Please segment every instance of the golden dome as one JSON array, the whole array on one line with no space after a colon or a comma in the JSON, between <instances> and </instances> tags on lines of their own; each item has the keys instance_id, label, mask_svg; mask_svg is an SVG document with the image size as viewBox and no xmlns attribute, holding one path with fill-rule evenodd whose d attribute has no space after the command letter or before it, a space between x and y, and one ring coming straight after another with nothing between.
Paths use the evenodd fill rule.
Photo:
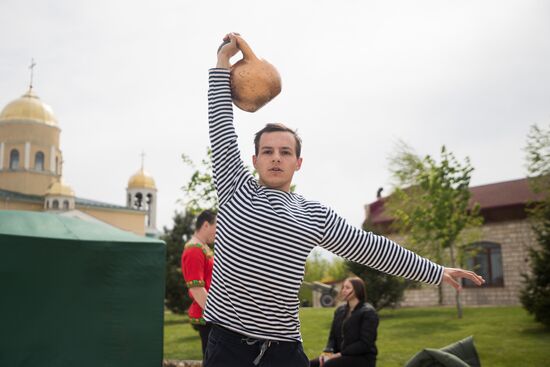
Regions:
<instances>
[{"instance_id":1,"label":"golden dome","mask_svg":"<svg viewBox=\"0 0 550 367\"><path fill-rule=\"evenodd\" d=\"M137 188L141 188L156 189L155 182L152 176L148 173L142 168L131 177L128 182L128 189Z\"/></svg>"},{"instance_id":2,"label":"golden dome","mask_svg":"<svg viewBox=\"0 0 550 367\"><path fill-rule=\"evenodd\" d=\"M74 192L71 187L65 184L64 184L62 180L52 183L46 192L46 196L60 196L73 197L75 196Z\"/></svg>"},{"instance_id":3,"label":"golden dome","mask_svg":"<svg viewBox=\"0 0 550 367\"><path fill-rule=\"evenodd\" d=\"M57 126L57 121L50 106L42 102L39 97L34 94L31 87L22 97L13 101L6 105L0 114L0 122L11 120L29 120L53 126Z\"/></svg>"}]
</instances>

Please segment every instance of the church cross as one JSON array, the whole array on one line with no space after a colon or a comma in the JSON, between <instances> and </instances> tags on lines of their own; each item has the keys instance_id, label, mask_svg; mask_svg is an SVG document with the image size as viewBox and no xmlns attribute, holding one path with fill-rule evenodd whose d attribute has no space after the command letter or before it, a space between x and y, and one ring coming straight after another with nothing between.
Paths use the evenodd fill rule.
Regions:
<instances>
[{"instance_id":1,"label":"church cross","mask_svg":"<svg viewBox=\"0 0 550 367\"><path fill-rule=\"evenodd\" d=\"M33 57L31 60L31 63L29 67L30 71L30 89L32 89L33 85L33 80L34 68L36 65L36 64Z\"/></svg>"}]
</instances>

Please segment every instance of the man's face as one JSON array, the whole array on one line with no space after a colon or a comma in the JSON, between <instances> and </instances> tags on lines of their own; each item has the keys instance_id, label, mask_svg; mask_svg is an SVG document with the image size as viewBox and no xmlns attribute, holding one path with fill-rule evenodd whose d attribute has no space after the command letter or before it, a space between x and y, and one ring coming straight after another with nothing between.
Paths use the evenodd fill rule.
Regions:
<instances>
[{"instance_id":1,"label":"man's face","mask_svg":"<svg viewBox=\"0 0 550 367\"><path fill-rule=\"evenodd\" d=\"M206 240L207 244L213 244L215 239L216 229L216 224L217 223L216 221L212 224L205 222L205 228Z\"/></svg>"},{"instance_id":2,"label":"man's face","mask_svg":"<svg viewBox=\"0 0 550 367\"><path fill-rule=\"evenodd\" d=\"M253 156L253 164L259 175L259 180L261 184L269 188L277 189L283 191L289 192L294 172L300 169L303 158L297 158L296 153L296 142L294 136L289 132L271 132L264 133L260 136L258 154Z\"/></svg>"}]
</instances>

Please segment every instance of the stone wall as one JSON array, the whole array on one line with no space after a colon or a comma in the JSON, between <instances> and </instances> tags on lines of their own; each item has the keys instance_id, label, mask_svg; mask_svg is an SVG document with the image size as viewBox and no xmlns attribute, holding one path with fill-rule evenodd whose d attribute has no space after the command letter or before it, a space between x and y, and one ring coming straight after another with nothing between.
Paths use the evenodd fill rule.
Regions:
<instances>
[{"instance_id":1,"label":"stone wall","mask_svg":"<svg viewBox=\"0 0 550 367\"><path fill-rule=\"evenodd\" d=\"M504 287L492 287L464 288L460 295L463 305L471 306L488 305L519 305L519 292L522 286L522 279L521 274L529 271L528 256L528 247L537 245L534 233L530 227L528 220L517 220L485 224L482 228L479 241L490 241L501 245L501 250L504 281ZM434 306L438 305L438 288L434 286L424 286L419 289L406 290L404 300L401 305L405 307ZM455 293L454 288L444 284L443 303L447 305L455 305ZM399 238L394 237L399 242Z\"/></svg>"}]
</instances>

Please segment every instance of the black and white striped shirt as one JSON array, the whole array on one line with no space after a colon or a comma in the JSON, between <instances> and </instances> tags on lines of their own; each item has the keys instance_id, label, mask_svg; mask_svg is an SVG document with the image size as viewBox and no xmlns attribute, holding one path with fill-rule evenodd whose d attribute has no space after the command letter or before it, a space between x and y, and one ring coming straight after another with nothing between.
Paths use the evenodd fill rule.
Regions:
<instances>
[{"instance_id":1,"label":"black and white striped shirt","mask_svg":"<svg viewBox=\"0 0 550 367\"><path fill-rule=\"evenodd\" d=\"M213 276L204 316L206 320L250 337L287 341L300 341L299 303L298 292L303 279L306 258L315 246L320 246L346 259L358 262L387 273L432 284L440 284L443 272L442 267L404 248L384 237L353 227L331 209L315 201L310 201L297 194L271 189L260 185L244 165L240 157L236 134L233 124L233 110L230 88L230 75L227 69L211 69L209 73L209 131L213 155L214 177L220 205L217 222Z\"/></svg>"}]
</instances>

